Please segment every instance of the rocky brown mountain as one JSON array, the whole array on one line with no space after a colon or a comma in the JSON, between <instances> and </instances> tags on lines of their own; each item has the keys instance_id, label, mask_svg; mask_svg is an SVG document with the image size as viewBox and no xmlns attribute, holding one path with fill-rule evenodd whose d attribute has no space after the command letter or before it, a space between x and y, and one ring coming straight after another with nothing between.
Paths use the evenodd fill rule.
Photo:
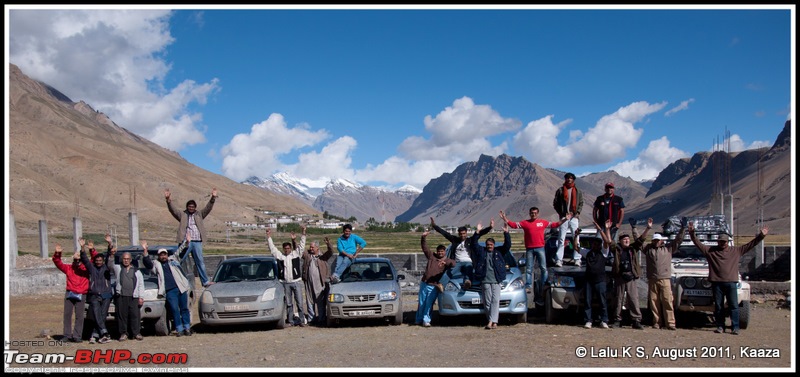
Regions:
<instances>
[{"instance_id":1,"label":"rocky brown mountain","mask_svg":"<svg viewBox=\"0 0 800 377\"><path fill-rule=\"evenodd\" d=\"M181 209L186 200L194 199L204 206L214 186L219 190L219 198L206 225L215 231L225 231L225 221L254 222L259 210L313 214L319 212L292 197L278 194L242 184L192 165L175 152L165 149L121 127L84 102L74 102L53 88L29 78L14 65L10 65L8 138L10 151L8 164L9 199L18 234L36 233L39 220L46 220L51 234L71 234L73 217L80 216L84 233L103 233L114 224L123 239L128 240L128 213L135 209L139 219L141 237L153 237L158 234L174 237L175 221L168 212L164 200L164 190L168 187Z\"/></svg>"}]
</instances>

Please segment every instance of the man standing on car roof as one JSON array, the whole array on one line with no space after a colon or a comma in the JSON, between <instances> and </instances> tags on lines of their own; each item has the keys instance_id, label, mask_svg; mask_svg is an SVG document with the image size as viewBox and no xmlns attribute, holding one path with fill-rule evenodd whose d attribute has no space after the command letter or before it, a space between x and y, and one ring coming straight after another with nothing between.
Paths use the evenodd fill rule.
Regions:
<instances>
[{"instance_id":1,"label":"man standing on car roof","mask_svg":"<svg viewBox=\"0 0 800 377\"><path fill-rule=\"evenodd\" d=\"M597 197L593 206L593 220L603 228L599 231L605 230L606 225L606 220L611 220L610 236L612 240L616 240L617 232L624 218L624 210L625 206L623 198L615 194L615 185L611 182L605 183L605 193Z\"/></svg>"},{"instance_id":2,"label":"man standing on car roof","mask_svg":"<svg viewBox=\"0 0 800 377\"><path fill-rule=\"evenodd\" d=\"M739 264L741 256L748 252L766 237L769 229L766 225L757 233L754 239L742 246L728 246L728 234L721 235L717 240L717 245L713 246L704 245L696 237L693 222L688 222L688 229L691 240L707 259L709 272L708 278L712 285L713 295L715 301L714 312L715 321L717 326L716 333L724 333L725 315L722 307L726 300L731 314L731 334L739 336L739 304L737 286L739 279Z\"/></svg>"},{"instance_id":3,"label":"man standing on car roof","mask_svg":"<svg viewBox=\"0 0 800 377\"><path fill-rule=\"evenodd\" d=\"M141 243L143 250L143 261L145 268L149 269L157 276L158 282L158 296L166 296L166 302L173 316L175 327L177 337L192 335L191 328L191 314L188 307L189 291L192 287L181 269L179 261L182 253L186 252L189 242L189 235L186 233L186 238L173 255L169 255L168 250L163 248L158 250L157 263L153 263L148 255L147 246L147 242L143 240Z\"/></svg>"},{"instance_id":4,"label":"man standing on car roof","mask_svg":"<svg viewBox=\"0 0 800 377\"><path fill-rule=\"evenodd\" d=\"M563 256L564 252L566 235L568 231L574 235L576 230L579 229L579 218L583 205L582 191L577 188L575 184L576 176L572 173L566 173L564 176L565 180L562 186L556 190L553 202L553 207L558 214L560 219L558 248L557 248L555 265L560 268L563 264ZM580 255L577 251L573 251L573 265L580 265ZM568 214L572 217L567 218Z\"/></svg>"},{"instance_id":5,"label":"man standing on car roof","mask_svg":"<svg viewBox=\"0 0 800 377\"><path fill-rule=\"evenodd\" d=\"M646 258L648 285L648 300L653 317L653 329L660 329L663 323L668 330L677 330L676 326L671 285L672 257L678 250L684 236L686 224L684 220L675 239L666 243L668 238L659 233L655 233L650 244L646 245L643 250Z\"/></svg>"},{"instance_id":6,"label":"man standing on car roof","mask_svg":"<svg viewBox=\"0 0 800 377\"><path fill-rule=\"evenodd\" d=\"M640 254L648 232L652 227L653 222L652 218L648 218L646 230L639 236L637 231L635 220L631 217L630 221L633 237L635 241L631 244L631 236L627 234L620 235L618 244L614 243L609 230L609 226L605 227L601 234L606 242L610 243L614 258L612 272L614 278L616 294L616 304L614 311L612 327L621 328L622 306L626 306L633 321L632 328L637 329L643 329L641 322L642 316L639 304L639 298L637 282L641 276ZM606 225L610 225L611 220L607 220Z\"/></svg>"},{"instance_id":7,"label":"man standing on car roof","mask_svg":"<svg viewBox=\"0 0 800 377\"><path fill-rule=\"evenodd\" d=\"M171 202L171 194L169 189L166 189L164 193L169 212L179 223L176 242L182 243L188 233L189 237L188 252L181 258L185 259L190 253L195 262L201 282L202 286L206 287L211 284L207 275L202 251L203 249L203 242L206 238L207 234L204 224L204 220L210 213L218 195L216 188L212 188L210 200L201 212L197 212L197 203L193 200L186 201L186 209L180 212Z\"/></svg>"}]
</instances>

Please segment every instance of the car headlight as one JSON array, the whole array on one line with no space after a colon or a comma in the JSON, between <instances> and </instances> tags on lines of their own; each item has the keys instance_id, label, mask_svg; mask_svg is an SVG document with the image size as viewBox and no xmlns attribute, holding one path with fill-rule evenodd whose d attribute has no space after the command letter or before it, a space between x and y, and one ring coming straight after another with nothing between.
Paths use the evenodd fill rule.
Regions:
<instances>
[{"instance_id":1,"label":"car headlight","mask_svg":"<svg viewBox=\"0 0 800 377\"><path fill-rule=\"evenodd\" d=\"M702 280L701 278L701 286L704 288L711 288L712 284L707 278L703 278Z\"/></svg>"},{"instance_id":2,"label":"car headlight","mask_svg":"<svg viewBox=\"0 0 800 377\"><path fill-rule=\"evenodd\" d=\"M379 293L378 297L378 301L392 301L397 299L397 292L393 291L384 291Z\"/></svg>"},{"instance_id":3,"label":"car headlight","mask_svg":"<svg viewBox=\"0 0 800 377\"><path fill-rule=\"evenodd\" d=\"M697 280L693 277L687 277L683 279L683 284L686 288L691 289L697 286Z\"/></svg>"},{"instance_id":4,"label":"car headlight","mask_svg":"<svg viewBox=\"0 0 800 377\"><path fill-rule=\"evenodd\" d=\"M575 286L575 282L573 278L568 276L554 276L551 280L551 285L555 287L572 288L576 287Z\"/></svg>"},{"instance_id":5,"label":"car headlight","mask_svg":"<svg viewBox=\"0 0 800 377\"><path fill-rule=\"evenodd\" d=\"M514 291L524 289L525 284L522 279L523 278L518 278L513 280L509 285L508 283L507 289L510 291Z\"/></svg>"},{"instance_id":6,"label":"car headlight","mask_svg":"<svg viewBox=\"0 0 800 377\"><path fill-rule=\"evenodd\" d=\"M276 288L272 287L265 290L261 297L261 301L263 302L268 301L272 301L276 298L275 297Z\"/></svg>"},{"instance_id":7,"label":"car headlight","mask_svg":"<svg viewBox=\"0 0 800 377\"><path fill-rule=\"evenodd\" d=\"M328 300L332 303L343 303L344 301L344 297L342 294L338 294L334 293L332 294L330 294Z\"/></svg>"},{"instance_id":8,"label":"car headlight","mask_svg":"<svg viewBox=\"0 0 800 377\"><path fill-rule=\"evenodd\" d=\"M142 295L140 297L145 301L152 301L157 300L158 296L158 289L146 289Z\"/></svg>"},{"instance_id":9,"label":"car headlight","mask_svg":"<svg viewBox=\"0 0 800 377\"><path fill-rule=\"evenodd\" d=\"M207 291L204 291L202 295L201 302L203 304L207 304L212 305L214 302L213 296L210 291L206 290Z\"/></svg>"}]
</instances>

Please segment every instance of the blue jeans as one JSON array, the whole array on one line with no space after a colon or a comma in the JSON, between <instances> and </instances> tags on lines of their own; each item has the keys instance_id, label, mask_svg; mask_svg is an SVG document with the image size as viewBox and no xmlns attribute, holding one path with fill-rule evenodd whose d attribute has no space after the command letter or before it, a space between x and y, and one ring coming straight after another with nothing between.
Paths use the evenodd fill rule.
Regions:
<instances>
[{"instance_id":1,"label":"blue jeans","mask_svg":"<svg viewBox=\"0 0 800 377\"><path fill-rule=\"evenodd\" d=\"M202 249L202 241L190 241L188 247L188 249L181 260L182 263L191 253L198 271L202 286L206 286L209 280L206 271L203 258ZM194 282L190 282L190 284L194 284Z\"/></svg>"},{"instance_id":2,"label":"blue jeans","mask_svg":"<svg viewBox=\"0 0 800 377\"><path fill-rule=\"evenodd\" d=\"M352 264L352 260L348 257L341 254L339 254L335 261L334 274L337 278L341 278L341 274Z\"/></svg>"},{"instance_id":3,"label":"blue jeans","mask_svg":"<svg viewBox=\"0 0 800 377\"><path fill-rule=\"evenodd\" d=\"M436 290L434 285L430 285L425 282L420 282L420 286L418 294L418 308L416 313L415 322L416 324L427 323L431 323L431 317L432 307L438 295L438 291Z\"/></svg>"},{"instance_id":4,"label":"blue jeans","mask_svg":"<svg viewBox=\"0 0 800 377\"><path fill-rule=\"evenodd\" d=\"M571 219L562 223L559 227L559 233L558 246L556 254L556 260L559 262L563 260L565 245L565 241L568 230L574 237L575 232L579 227L579 219L573 216ZM580 253L573 249L573 259L577 261L581 259Z\"/></svg>"},{"instance_id":5,"label":"blue jeans","mask_svg":"<svg viewBox=\"0 0 800 377\"><path fill-rule=\"evenodd\" d=\"M723 308L723 300L727 300L728 307L730 311L731 321L731 326L733 330L739 330L739 310L738 301L737 282L712 282L712 288L715 302L714 311L715 322L718 327L724 327L726 314Z\"/></svg>"},{"instance_id":6,"label":"blue jeans","mask_svg":"<svg viewBox=\"0 0 800 377\"><path fill-rule=\"evenodd\" d=\"M593 296L595 295L599 296L601 314L600 312L600 318L602 322L608 323L608 315L606 295L606 281L593 283L586 282L585 289L585 296L586 300L585 305L585 311L584 316L585 322L593 322L592 307Z\"/></svg>"},{"instance_id":7,"label":"blue jeans","mask_svg":"<svg viewBox=\"0 0 800 377\"><path fill-rule=\"evenodd\" d=\"M442 276L439 282L446 286L450 279L459 277L463 277L465 279L461 282L468 280L471 282L474 280L473 271L473 266L472 262L463 261L459 262L456 262L455 266L447 270Z\"/></svg>"},{"instance_id":8,"label":"blue jeans","mask_svg":"<svg viewBox=\"0 0 800 377\"><path fill-rule=\"evenodd\" d=\"M534 256L538 259L538 267L540 271L540 276L537 283L536 290L536 300L543 300L542 291L544 283L548 279L548 274L545 257L545 249L543 246L538 248L530 248L526 249L526 287L532 287L533 276Z\"/></svg>"},{"instance_id":9,"label":"blue jeans","mask_svg":"<svg viewBox=\"0 0 800 377\"><path fill-rule=\"evenodd\" d=\"M190 312L188 308L188 291L181 293L177 287L166 291L166 302L173 316L174 324L174 328L179 332L186 330L191 328L191 319Z\"/></svg>"}]
</instances>

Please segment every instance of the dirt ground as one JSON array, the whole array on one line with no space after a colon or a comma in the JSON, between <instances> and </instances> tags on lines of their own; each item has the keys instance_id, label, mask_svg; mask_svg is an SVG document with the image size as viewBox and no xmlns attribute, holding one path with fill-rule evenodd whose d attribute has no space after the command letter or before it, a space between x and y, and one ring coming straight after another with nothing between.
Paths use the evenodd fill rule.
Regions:
<instances>
[{"instance_id":1,"label":"dirt ground","mask_svg":"<svg viewBox=\"0 0 800 377\"><path fill-rule=\"evenodd\" d=\"M380 368L552 368L555 372L591 367L622 369L633 368L767 368L772 371L793 371L792 354L794 350L791 311L779 308L774 301L757 302L752 305L750 325L741 335L715 334L713 326L700 323L696 326L675 331L647 329L635 330L628 327L608 330L581 328L579 318L558 324L544 324L543 318L531 314L528 323L514 325L503 323L495 330L483 330L483 318L471 318L441 327L434 316L433 327L425 328L411 325L416 308L416 295L405 294L404 298L405 324L393 327L382 322L347 323L335 328L293 327L281 330L271 330L266 327L234 327L195 332L191 337L163 337L145 336L143 341L112 342L107 344L61 344L42 336L43 332L58 340L62 330L62 297L53 295L10 297L7 311L10 333L6 335L7 349L15 349L23 353L64 353L68 356L77 354L78 350L128 350L134 357L147 353L186 353L188 362L160 367L189 367L193 371L209 368L290 368L354 368L366 370ZM125 362L123 366L151 367L156 365ZM12 366L52 366L32 363ZM72 361L61 366L76 366ZM579 357L584 349L588 355ZM102 363L91 366L110 366Z\"/></svg>"}]
</instances>

